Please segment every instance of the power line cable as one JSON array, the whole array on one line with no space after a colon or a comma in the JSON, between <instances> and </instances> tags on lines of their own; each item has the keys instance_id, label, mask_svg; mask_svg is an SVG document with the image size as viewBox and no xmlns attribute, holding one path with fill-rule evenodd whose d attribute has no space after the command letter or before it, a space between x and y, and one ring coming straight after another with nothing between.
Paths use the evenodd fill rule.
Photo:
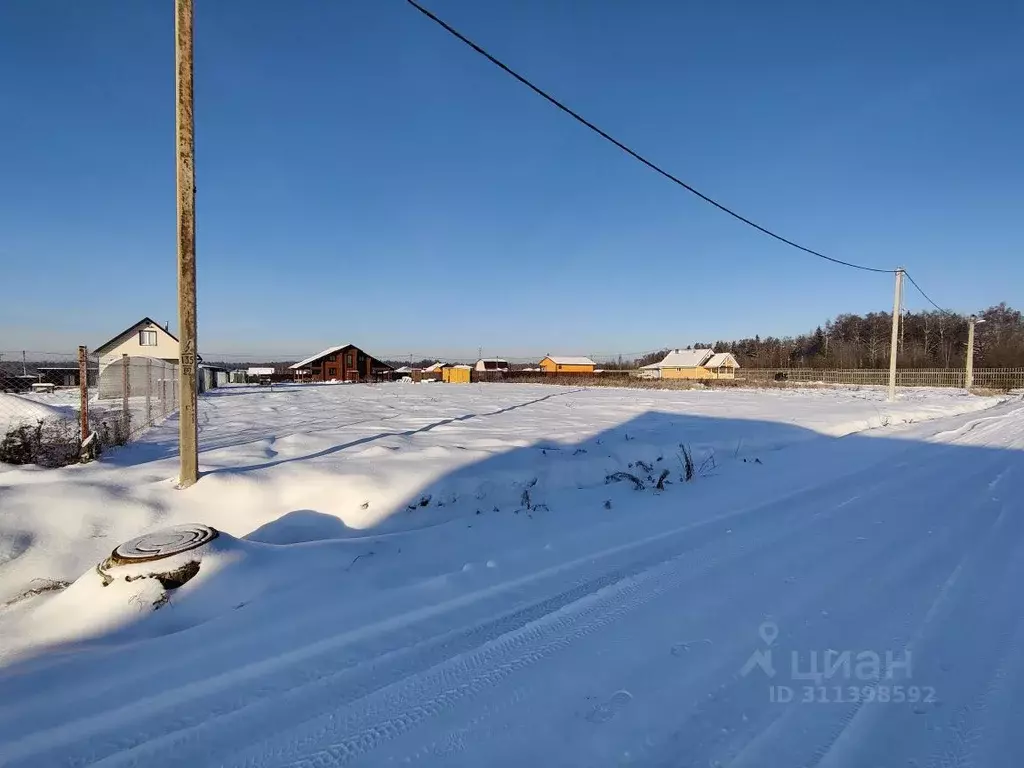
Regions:
<instances>
[{"instance_id":1,"label":"power line cable","mask_svg":"<svg viewBox=\"0 0 1024 768\"><path fill-rule=\"evenodd\" d=\"M883 269L858 264L835 258L799 244L760 225L713 199L659 166L591 122L512 69L430 11L414 0L406 0L410 5L458 39L541 97L632 157L654 171L727 214L755 229L787 245L830 262L865 271L880 273L895 273L895 269Z\"/></svg>"},{"instance_id":2,"label":"power line cable","mask_svg":"<svg viewBox=\"0 0 1024 768\"><path fill-rule=\"evenodd\" d=\"M904 274L909 281L926 300L941 313L952 315L956 314L941 307L929 297L906 270L904 270Z\"/></svg>"}]
</instances>

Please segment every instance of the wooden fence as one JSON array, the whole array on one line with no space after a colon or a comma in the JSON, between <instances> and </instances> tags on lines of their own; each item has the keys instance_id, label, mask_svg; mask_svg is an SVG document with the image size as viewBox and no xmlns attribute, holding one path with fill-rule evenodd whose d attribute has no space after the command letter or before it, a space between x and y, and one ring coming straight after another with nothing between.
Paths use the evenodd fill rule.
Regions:
<instances>
[{"instance_id":1,"label":"wooden fence","mask_svg":"<svg viewBox=\"0 0 1024 768\"><path fill-rule=\"evenodd\" d=\"M772 369L742 368L736 372L736 379L750 381L782 381L835 384L876 385L888 385L890 372L886 369ZM898 369L896 375L897 386L930 386L963 388L965 384L965 370L961 369ZM978 387L988 387L1002 389L1024 388L1024 368L975 368L973 375L973 386Z\"/></svg>"}]
</instances>

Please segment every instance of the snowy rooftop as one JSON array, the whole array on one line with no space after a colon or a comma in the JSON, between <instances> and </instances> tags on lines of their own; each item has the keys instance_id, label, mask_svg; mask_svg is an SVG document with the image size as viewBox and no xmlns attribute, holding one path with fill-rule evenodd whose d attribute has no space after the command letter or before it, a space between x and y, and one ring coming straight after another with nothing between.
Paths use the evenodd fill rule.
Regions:
<instances>
[{"instance_id":1,"label":"snowy rooftop","mask_svg":"<svg viewBox=\"0 0 1024 768\"><path fill-rule=\"evenodd\" d=\"M676 349L669 352L662 361L643 367L648 369L669 368L690 368L700 366L709 360L714 354L713 349L702 349L686 350Z\"/></svg>"},{"instance_id":2,"label":"snowy rooftop","mask_svg":"<svg viewBox=\"0 0 1024 768\"><path fill-rule=\"evenodd\" d=\"M707 368L734 367L739 369L740 366L731 353L714 353L703 365Z\"/></svg>"},{"instance_id":3,"label":"snowy rooftop","mask_svg":"<svg viewBox=\"0 0 1024 768\"><path fill-rule=\"evenodd\" d=\"M595 362L588 357L582 356L573 356L547 355L547 358L557 365L596 365Z\"/></svg>"},{"instance_id":4,"label":"snowy rooftop","mask_svg":"<svg viewBox=\"0 0 1024 768\"><path fill-rule=\"evenodd\" d=\"M325 349L314 355L296 363L290 366L290 369L295 369L303 367L327 355L333 354L351 345L347 343Z\"/></svg>"}]
</instances>

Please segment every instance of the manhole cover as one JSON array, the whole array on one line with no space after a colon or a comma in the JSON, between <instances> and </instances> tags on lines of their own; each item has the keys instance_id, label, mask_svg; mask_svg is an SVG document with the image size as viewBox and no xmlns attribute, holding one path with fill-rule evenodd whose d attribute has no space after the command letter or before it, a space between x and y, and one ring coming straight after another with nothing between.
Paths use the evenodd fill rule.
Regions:
<instances>
[{"instance_id":1,"label":"manhole cover","mask_svg":"<svg viewBox=\"0 0 1024 768\"><path fill-rule=\"evenodd\" d=\"M115 564L119 563L124 564L156 560L172 556L201 546L218 537L218 531L212 527L200 524L186 524L142 535L119 545L112 552L110 561Z\"/></svg>"}]
</instances>

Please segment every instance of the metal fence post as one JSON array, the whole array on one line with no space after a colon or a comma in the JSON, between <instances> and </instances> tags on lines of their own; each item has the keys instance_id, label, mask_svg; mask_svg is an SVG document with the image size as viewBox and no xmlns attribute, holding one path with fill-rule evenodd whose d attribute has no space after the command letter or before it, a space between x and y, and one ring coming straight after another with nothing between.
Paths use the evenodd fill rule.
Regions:
<instances>
[{"instance_id":1,"label":"metal fence post","mask_svg":"<svg viewBox=\"0 0 1024 768\"><path fill-rule=\"evenodd\" d=\"M166 364L162 364L161 369L161 391L160 406L161 416L168 414L167 390L168 386L167 381L167 368Z\"/></svg>"},{"instance_id":2,"label":"metal fence post","mask_svg":"<svg viewBox=\"0 0 1024 768\"><path fill-rule=\"evenodd\" d=\"M152 370L152 359L147 357L146 364L146 388L145 397L146 419L146 425L150 424L153 420L152 415L151 395L153 387Z\"/></svg>"},{"instance_id":3,"label":"metal fence post","mask_svg":"<svg viewBox=\"0 0 1024 768\"><path fill-rule=\"evenodd\" d=\"M130 408L129 404L130 392L130 357L126 354L122 354L122 420L124 431L124 436L126 440L130 432Z\"/></svg>"}]
</instances>

